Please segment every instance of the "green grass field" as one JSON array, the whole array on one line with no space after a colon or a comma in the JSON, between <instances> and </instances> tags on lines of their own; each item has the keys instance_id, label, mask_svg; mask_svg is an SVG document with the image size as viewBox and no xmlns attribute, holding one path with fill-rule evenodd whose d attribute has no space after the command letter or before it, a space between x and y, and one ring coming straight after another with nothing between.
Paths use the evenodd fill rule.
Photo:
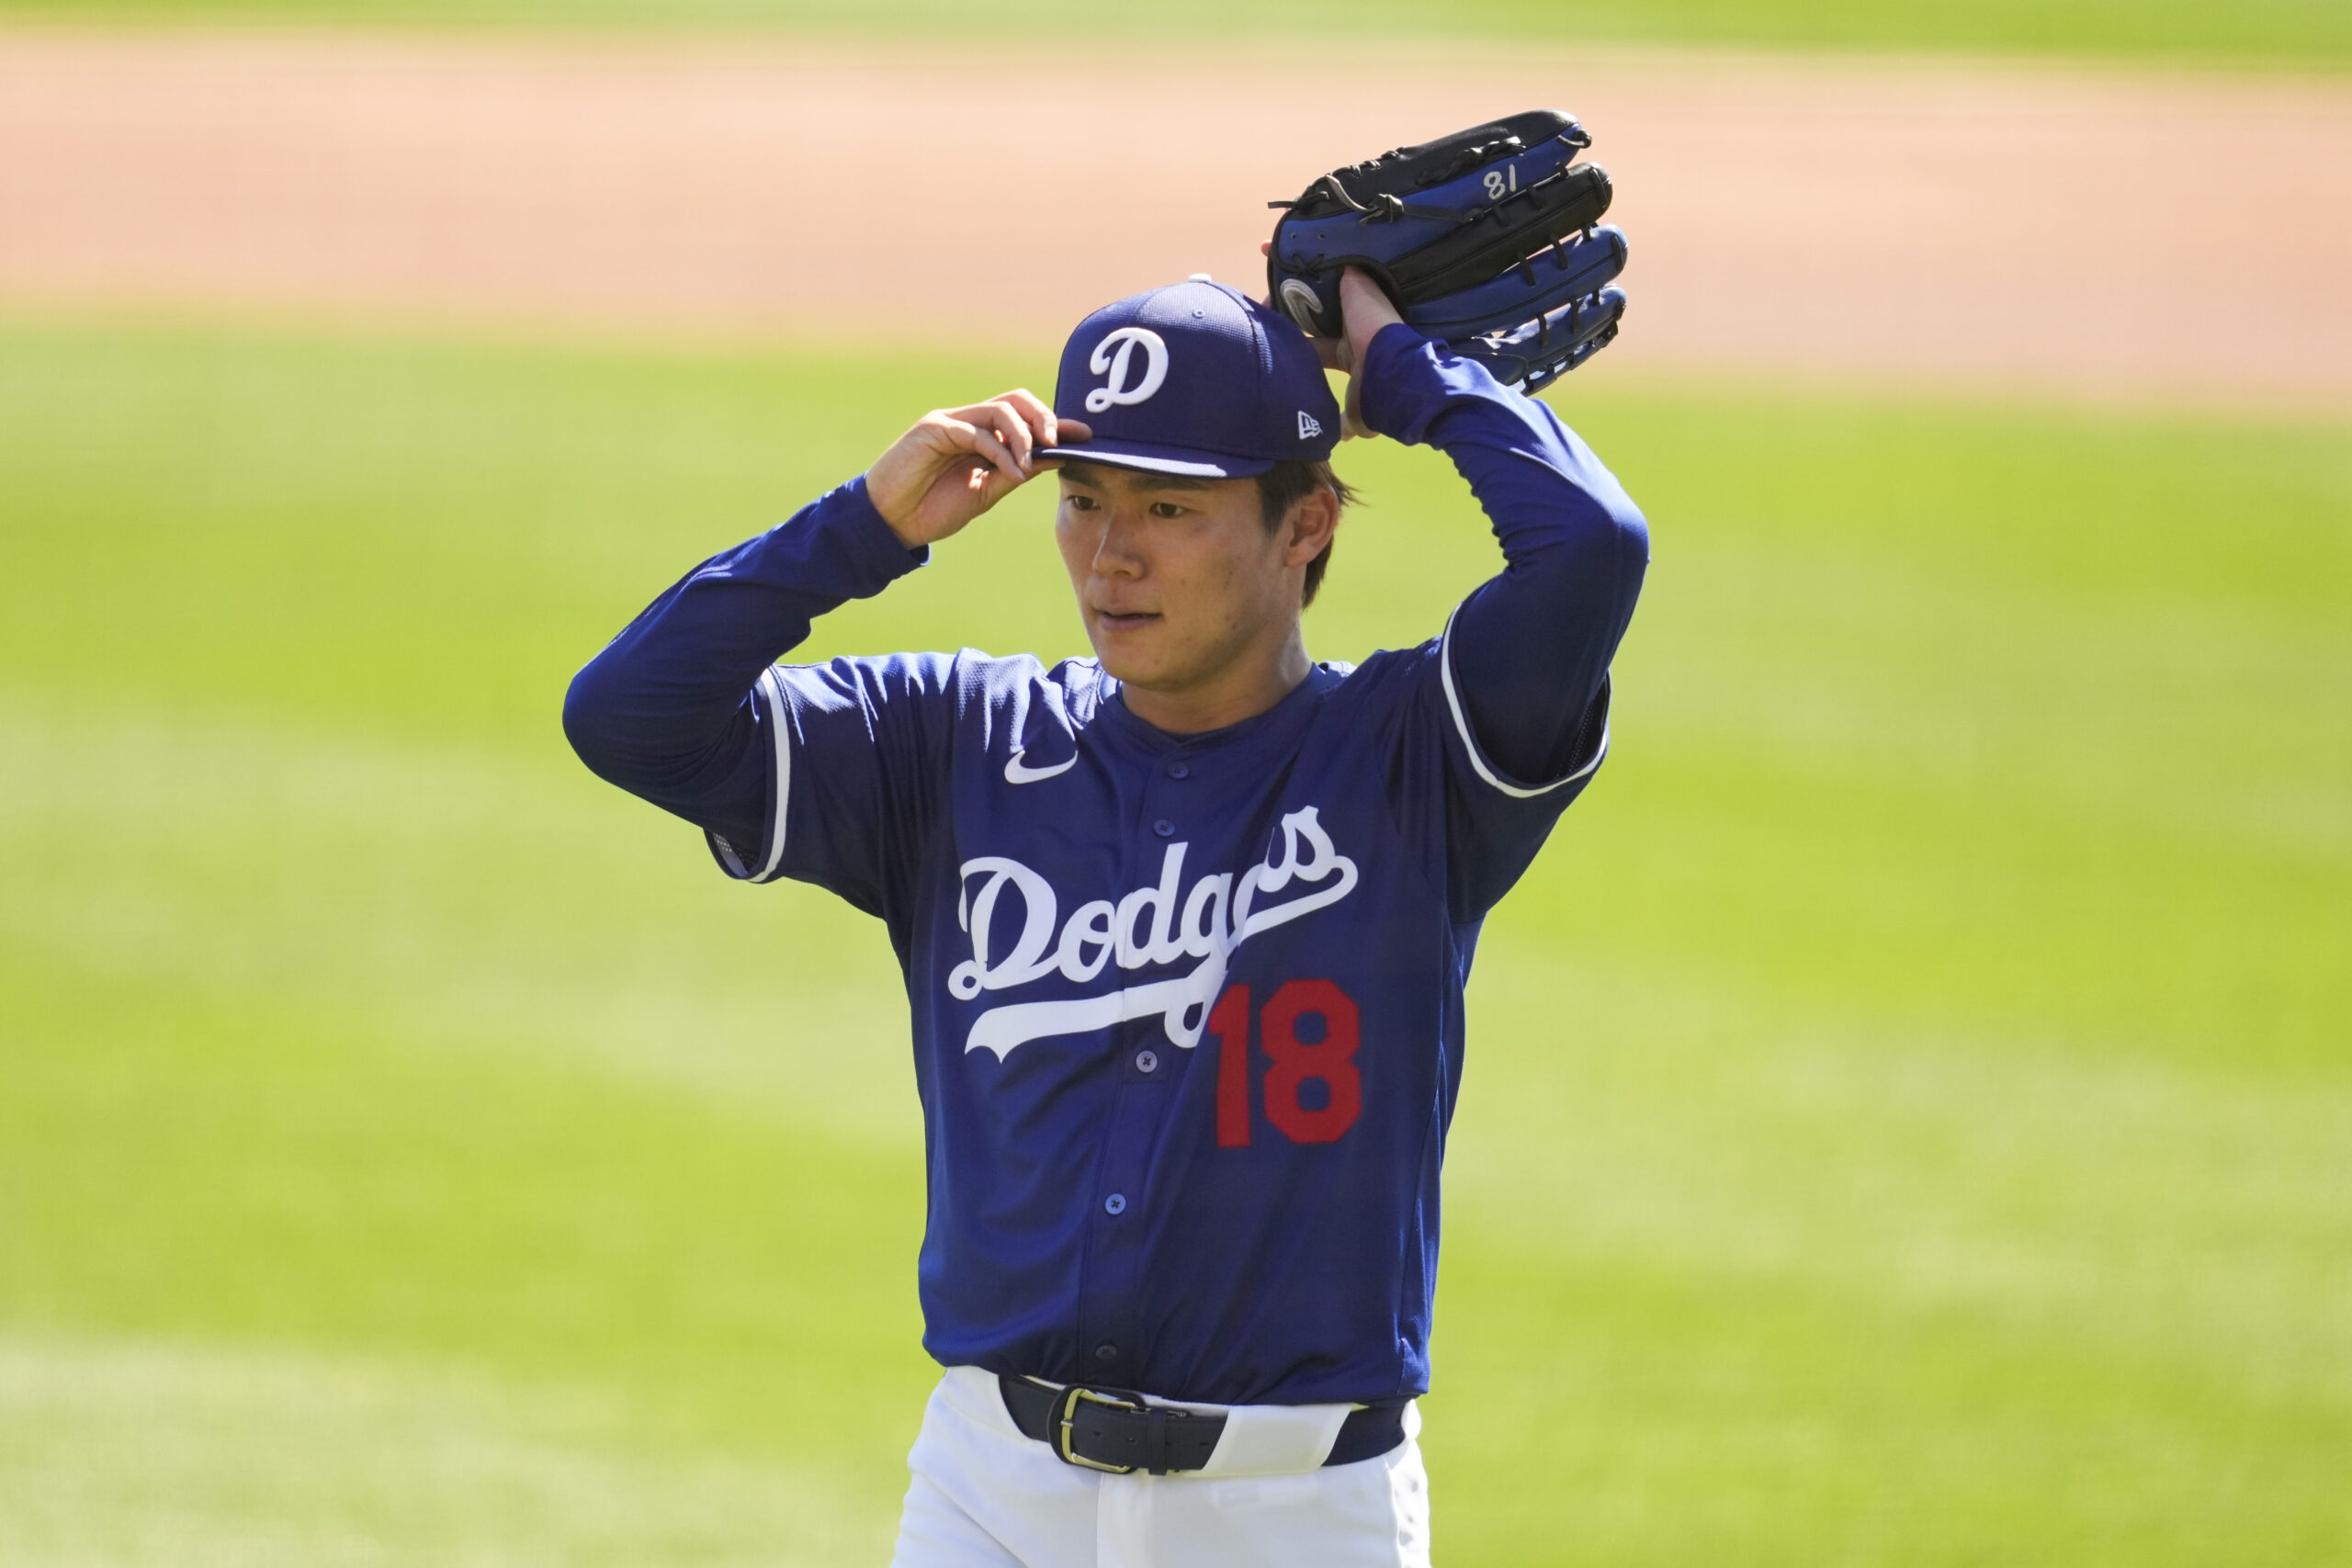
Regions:
<instances>
[{"instance_id":1,"label":"green grass field","mask_svg":"<svg viewBox=\"0 0 2352 1568\"><path fill-rule=\"evenodd\" d=\"M17 1566L881 1562L923 1388L911 1285L922 1188L900 998L880 930L810 890L728 886L686 829L594 782L569 758L556 719L569 671L674 574L854 469L920 407L1050 368L467 345L17 322L0 332L0 1561ZM1559 397L1652 513L1657 564L1621 665L1615 754L1481 949L1428 1432L1446 1563L2321 1565L2352 1552L2352 429L1720 393L1597 373ZM1351 522L1310 632L1326 658L1425 637L1494 555L1443 461L1382 445L1343 454L1374 503ZM886 598L832 617L812 649L1076 647L1036 499L1023 496Z\"/></svg>"},{"instance_id":2,"label":"green grass field","mask_svg":"<svg viewBox=\"0 0 2352 1568\"><path fill-rule=\"evenodd\" d=\"M2338 69L2352 62L2352 8L2339 0L1983 0L1962 6L1933 0L1628 0L1591 8L1544 0L1500 0L1454 10L1401 0L1167 0L1148 6L1106 6L1095 0L1035 0L996 17L954 0L891 0L853 6L839 0L0 0L0 13L68 19L231 20L404 26L741 28L1016 46L1023 37L1291 40L1354 36L1561 42L1594 41L2037 52L2165 59L2188 65L2297 63Z\"/></svg>"}]
</instances>

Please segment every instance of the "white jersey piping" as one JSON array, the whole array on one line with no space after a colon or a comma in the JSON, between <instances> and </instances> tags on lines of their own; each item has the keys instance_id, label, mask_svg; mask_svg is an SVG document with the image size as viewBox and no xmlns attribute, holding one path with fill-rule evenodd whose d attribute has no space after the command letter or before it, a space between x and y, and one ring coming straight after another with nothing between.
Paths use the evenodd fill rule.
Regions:
<instances>
[{"instance_id":1,"label":"white jersey piping","mask_svg":"<svg viewBox=\"0 0 2352 1568\"><path fill-rule=\"evenodd\" d=\"M759 684L767 693L775 761L775 807L767 856L753 881L763 883L773 880L778 874L785 846L791 770L791 759L786 705L778 669L772 665L763 672Z\"/></svg>"},{"instance_id":2,"label":"white jersey piping","mask_svg":"<svg viewBox=\"0 0 2352 1568\"><path fill-rule=\"evenodd\" d=\"M1502 778L1489 764L1469 725L1456 689L1451 668L1451 634L1455 613L1450 615L1441 644L1441 679L1451 716L1475 771L1484 782L1505 795L1516 798L1533 798L1589 775L1607 755L1610 740L1609 720L1604 716L1603 733L1591 759L1575 772L1549 783L1531 787L1516 784Z\"/></svg>"}]
</instances>

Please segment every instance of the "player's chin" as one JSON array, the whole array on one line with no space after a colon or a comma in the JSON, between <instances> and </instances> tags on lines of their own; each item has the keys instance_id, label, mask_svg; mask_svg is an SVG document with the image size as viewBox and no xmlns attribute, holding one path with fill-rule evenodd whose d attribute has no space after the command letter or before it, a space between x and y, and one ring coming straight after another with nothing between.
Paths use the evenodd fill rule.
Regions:
<instances>
[{"instance_id":1,"label":"player's chin","mask_svg":"<svg viewBox=\"0 0 2352 1568\"><path fill-rule=\"evenodd\" d=\"M1088 616L1088 629L1100 663L1113 676L1131 682L1152 680L1169 660L1169 626L1160 615L1112 615L1097 612Z\"/></svg>"}]
</instances>

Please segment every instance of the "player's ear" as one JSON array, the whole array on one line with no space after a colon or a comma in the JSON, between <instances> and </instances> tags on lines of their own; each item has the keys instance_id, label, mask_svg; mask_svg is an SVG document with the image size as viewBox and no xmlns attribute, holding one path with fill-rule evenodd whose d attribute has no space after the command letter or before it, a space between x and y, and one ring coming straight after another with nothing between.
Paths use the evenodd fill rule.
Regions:
<instances>
[{"instance_id":1,"label":"player's ear","mask_svg":"<svg viewBox=\"0 0 2352 1568\"><path fill-rule=\"evenodd\" d=\"M1330 487L1319 484L1292 502L1283 521L1285 565L1302 566L1317 557L1332 543L1341 509L1337 496Z\"/></svg>"}]
</instances>

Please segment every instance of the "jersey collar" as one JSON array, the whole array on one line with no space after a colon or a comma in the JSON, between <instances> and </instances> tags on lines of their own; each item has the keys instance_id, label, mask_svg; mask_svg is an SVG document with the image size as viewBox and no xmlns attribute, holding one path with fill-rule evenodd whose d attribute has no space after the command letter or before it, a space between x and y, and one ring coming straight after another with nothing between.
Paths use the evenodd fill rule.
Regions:
<instances>
[{"instance_id":1,"label":"jersey collar","mask_svg":"<svg viewBox=\"0 0 2352 1568\"><path fill-rule=\"evenodd\" d=\"M1232 725L1207 731L1179 735L1161 730L1133 714L1124 700L1125 684L1105 673L1102 677L1104 693L1097 710L1118 732L1151 754L1247 748L1261 741L1290 739L1304 725L1318 705L1319 699L1344 678L1342 669L1317 662L1303 680L1271 708Z\"/></svg>"}]
</instances>

